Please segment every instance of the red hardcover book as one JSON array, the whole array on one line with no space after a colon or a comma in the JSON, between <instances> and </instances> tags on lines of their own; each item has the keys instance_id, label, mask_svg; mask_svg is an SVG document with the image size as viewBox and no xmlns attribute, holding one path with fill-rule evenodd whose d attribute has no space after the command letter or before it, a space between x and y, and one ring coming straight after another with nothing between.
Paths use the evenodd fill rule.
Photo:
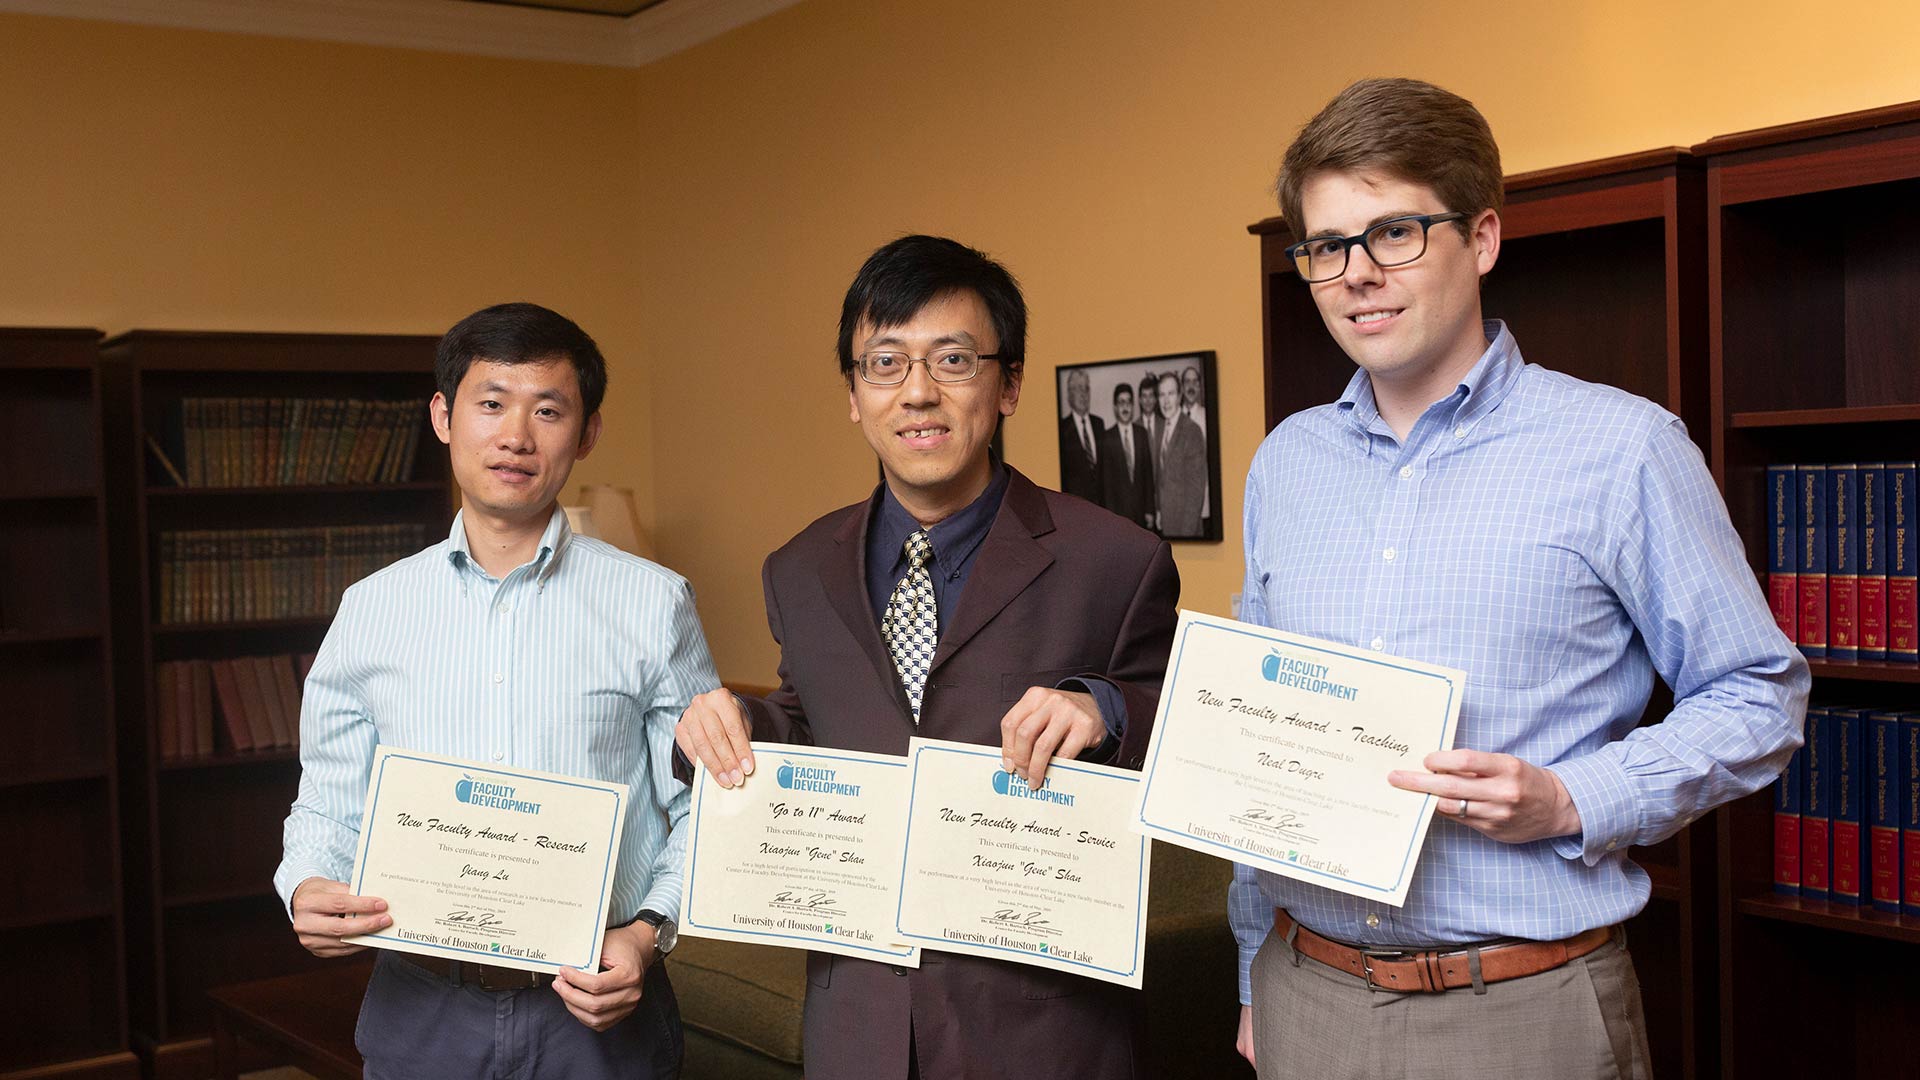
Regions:
<instances>
[{"instance_id":1,"label":"red hardcover book","mask_svg":"<svg viewBox=\"0 0 1920 1080\"><path fill-rule=\"evenodd\" d=\"M1827 708L1812 707L1807 710L1805 724L1805 764L1801 828L1802 850L1802 897L1828 899L1830 883L1832 796L1833 789L1832 760L1833 742Z\"/></svg>"},{"instance_id":2,"label":"red hardcover book","mask_svg":"<svg viewBox=\"0 0 1920 1080\"><path fill-rule=\"evenodd\" d=\"M155 741L161 760L168 760L176 756L178 744L179 715L178 706L179 697L178 684L181 674L178 663L163 662L156 665L156 734Z\"/></svg>"},{"instance_id":3,"label":"red hardcover book","mask_svg":"<svg viewBox=\"0 0 1920 1080\"><path fill-rule=\"evenodd\" d=\"M211 660L214 684L225 731L234 750L247 751L255 748L250 726L247 720L239 685L234 673L234 661L226 659Z\"/></svg>"},{"instance_id":4,"label":"red hardcover book","mask_svg":"<svg viewBox=\"0 0 1920 1080\"><path fill-rule=\"evenodd\" d=\"M192 680L193 716L191 753L197 756L210 756L214 751L213 688L210 662L204 660L189 661Z\"/></svg>"}]
</instances>

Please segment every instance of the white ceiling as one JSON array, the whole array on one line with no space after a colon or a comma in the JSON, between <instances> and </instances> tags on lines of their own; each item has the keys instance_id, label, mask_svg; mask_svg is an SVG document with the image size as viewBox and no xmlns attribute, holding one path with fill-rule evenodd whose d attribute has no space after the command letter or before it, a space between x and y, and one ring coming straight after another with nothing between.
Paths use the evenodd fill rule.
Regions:
<instances>
[{"instance_id":1,"label":"white ceiling","mask_svg":"<svg viewBox=\"0 0 1920 1080\"><path fill-rule=\"evenodd\" d=\"M0 0L0 11L512 58L634 68L683 50L799 2L795 0Z\"/></svg>"}]
</instances>

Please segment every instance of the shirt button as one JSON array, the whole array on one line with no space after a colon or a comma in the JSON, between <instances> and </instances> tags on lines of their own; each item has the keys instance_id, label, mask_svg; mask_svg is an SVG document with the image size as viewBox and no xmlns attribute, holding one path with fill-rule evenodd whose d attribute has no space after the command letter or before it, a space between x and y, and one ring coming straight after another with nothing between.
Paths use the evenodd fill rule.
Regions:
<instances>
[{"instance_id":1,"label":"shirt button","mask_svg":"<svg viewBox=\"0 0 1920 1080\"><path fill-rule=\"evenodd\" d=\"M492 676L492 681L497 684L504 682L504 677L503 673L494 673Z\"/></svg>"},{"instance_id":2,"label":"shirt button","mask_svg":"<svg viewBox=\"0 0 1920 1080\"><path fill-rule=\"evenodd\" d=\"M503 752L496 752L492 754L492 759L497 762L503 760L504 756Z\"/></svg>"},{"instance_id":3,"label":"shirt button","mask_svg":"<svg viewBox=\"0 0 1920 1080\"><path fill-rule=\"evenodd\" d=\"M1392 547L1388 547L1383 551L1382 556L1385 561L1392 562L1396 557L1397 553L1396 549Z\"/></svg>"},{"instance_id":4,"label":"shirt button","mask_svg":"<svg viewBox=\"0 0 1920 1080\"><path fill-rule=\"evenodd\" d=\"M1399 471L1399 476L1404 479L1410 479L1413 475L1414 471L1411 466L1403 466Z\"/></svg>"},{"instance_id":5,"label":"shirt button","mask_svg":"<svg viewBox=\"0 0 1920 1080\"><path fill-rule=\"evenodd\" d=\"M512 605L509 603L501 603L497 609L501 614L509 613L512 609Z\"/></svg>"},{"instance_id":6,"label":"shirt button","mask_svg":"<svg viewBox=\"0 0 1920 1080\"><path fill-rule=\"evenodd\" d=\"M1610 840L1606 845L1606 850L1613 851L1617 849L1617 841Z\"/></svg>"},{"instance_id":7,"label":"shirt button","mask_svg":"<svg viewBox=\"0 0 1920 1080\"><path fill-rule=\"evenodd\" d=\"M1369 928L1378 928L1381 920L1377 913L1369 913L1364 920Z\"/></svg>"},{"instance_id":8,"label":"shirt button","mask_svg":"<svg viewBox=\"0 0 1920 1080\"><path fill-rule=\"evenodd\" d=\"M1380 651L1384 649L1384 641L1383 637L1375 636L1370 643L1370 647L1376 651Z\"/></svg>"},{"instance_id":9,"label":"shirt button","mask_svg":"<svg viewBox=\"0 0 1920 1080\"><path fill-rule=\"evenodd\" d=\"M1463 425L1454 429L1454 435L1456 439L1462 439L1467 435L1467 430Z\"/></svg>"}]
</instances>

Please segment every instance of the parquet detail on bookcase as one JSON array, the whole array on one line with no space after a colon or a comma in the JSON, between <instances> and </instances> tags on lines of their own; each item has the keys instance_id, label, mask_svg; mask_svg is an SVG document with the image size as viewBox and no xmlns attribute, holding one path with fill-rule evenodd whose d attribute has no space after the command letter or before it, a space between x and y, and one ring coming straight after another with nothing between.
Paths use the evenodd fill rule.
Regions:
<instances>
[{"instance_id":1,"label":"parquet detail on bookcase","mask_svg":"<svg viewBox=\"0 0 1920 1080\"><path fill-rule=\"evenodd\" d=\"M115 499L127 506L128 526L115 532L117 676L126 799L128 947L132 1041L157 1077L205 1075L209 1061L207 988L301 970L317 963L296 943L270 879L280 855L281 824L297 789L299 688L347 584L443 536L453 513L448 468L427 422L435 338L408 336L264 334L133 331L105 342L102 363L112 415L109 465Z\"/></svg>"},{"instance_id":2,"label":"parquet detail on bookcase","mask_svg":"<svg viewBox=\"0 0 1920 1080\"><path fill-rule=\"evenodd\" d=\"M1501 257L1482 285L1484 314L1507 322L1527 360L1588 380L1615 385L1654 401L1680 416L1703 447L1709 430L1706 349L1704 174L1701 160L1676 147L1507 177ZM1698 822L1656 847L1634 850L1632 857L1652 878L1652 901L1628 926L1646 1008L1655 1076L1716 1076L1718 1042L1711 1034L1716 998L1715 835L1709 823ZM1297 411L1337 399L1355 368L1327 333L1306 285L1297 276L1283 250L1295 239L1278 216L1248 227L1260 239L1268 428ZM1671 708L1671 694L1658 684L1642 722L1657 722Z\"/></svg>"},{"instance_id":3,"label":"parquet detail on bookcase","mask_svg":"<svg viewBox=\"0 0 1920 1080\"><path fill-rule=\"evenodd\" d=\"M0 1039L0 1078L35 1069L75 1077L133 1077L138 1065L128 1049L115 744L108 607L107 504L104 494L98 331L78 329L0 329L0 376L17 458L0 479L0 644L0 856L10 882L0 893L0 966L16 974L0 988L0 1010L9 1033Z\"/></svg>"}]
</instances>

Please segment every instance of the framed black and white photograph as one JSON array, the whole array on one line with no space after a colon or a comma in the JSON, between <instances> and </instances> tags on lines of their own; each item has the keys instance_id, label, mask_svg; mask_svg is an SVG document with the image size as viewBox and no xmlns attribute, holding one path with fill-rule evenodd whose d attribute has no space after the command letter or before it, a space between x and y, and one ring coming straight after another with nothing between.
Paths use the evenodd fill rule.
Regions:
<instances>
[{"instance_id":1,"label":"framed black and white photograph","mask_svg":"<svg viewBox=\"0 0 1920 1080\"><path fill-rule=\"evenodd\" d=\"M1217 415L1217 369L1215 352L1204 351L1060 366L1057 371L1061 489L1094 502L1171 540L1222 540L1220 446Z\"/></svg>"}]
</instances>

